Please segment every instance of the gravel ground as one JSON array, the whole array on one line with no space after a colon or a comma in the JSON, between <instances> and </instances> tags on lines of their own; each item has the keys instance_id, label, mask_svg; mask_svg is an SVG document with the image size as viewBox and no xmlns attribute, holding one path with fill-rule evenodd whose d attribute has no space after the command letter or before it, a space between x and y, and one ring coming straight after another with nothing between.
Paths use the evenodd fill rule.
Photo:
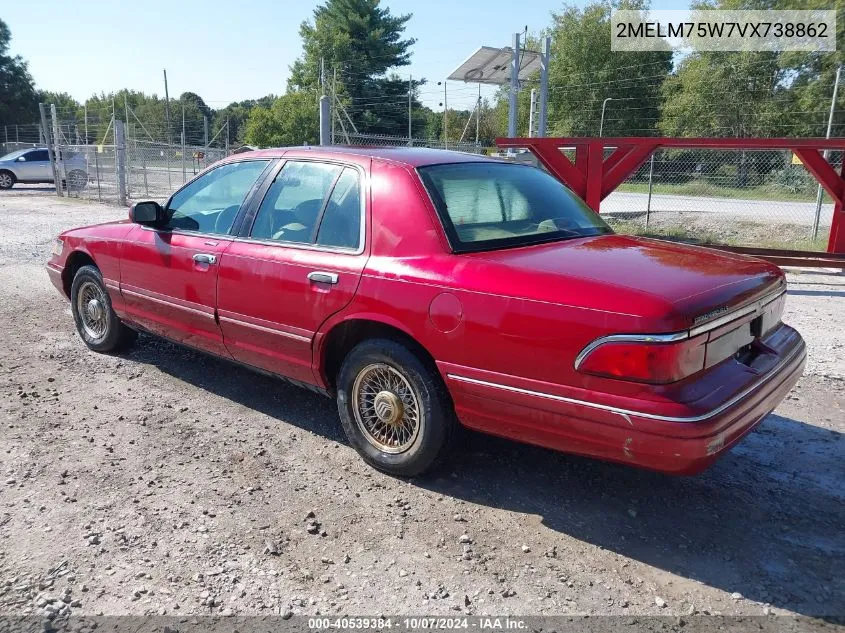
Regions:
<instances>
[{"instance_id":1,"label":"gravel ground","mask_svg":"<svg viewBox=\"0 0 845 633\"><path fill-rule=\"evenodd\" d=\"M322 397L146 336L124 357L89 353L75 333L67 304L50 285L43 267L52 239L63 228L121 217L123 209L55 199L39 187L0 193L0 281L8 299L0 304L0 449L0 614L342 614L346 613L485 614L796 614L845 617L845 485L845 276L821 272L793 272L785 320L799 328L810 346L807 372L787 399L754 433L707 472L694 478L673 478L466 433L456 457L439 475L405 482L366 468L344 439L333 403Z\"/></svg>"}]
</instances>

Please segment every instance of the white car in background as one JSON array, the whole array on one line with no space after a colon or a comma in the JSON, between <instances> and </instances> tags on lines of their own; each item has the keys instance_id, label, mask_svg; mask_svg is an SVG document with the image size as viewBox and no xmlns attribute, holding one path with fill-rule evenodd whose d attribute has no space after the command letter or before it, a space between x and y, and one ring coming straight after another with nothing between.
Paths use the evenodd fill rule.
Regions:
<instances>
[{"instance_id":1,"label":"white car in background","mask_svg":"<svg viewBox=\"0 0 845 633\"><path fill-rule=\"evenodd\" d=\"M54 179L47 148L31 148L12 152L0 158L0 190L9 189L16 183L53 183ZM85 160L80 154L65 154L63 158L67 182L63 182L69 189L76 190L84 188L88 181L87 165Z\"/></svg>"}]
</instances>

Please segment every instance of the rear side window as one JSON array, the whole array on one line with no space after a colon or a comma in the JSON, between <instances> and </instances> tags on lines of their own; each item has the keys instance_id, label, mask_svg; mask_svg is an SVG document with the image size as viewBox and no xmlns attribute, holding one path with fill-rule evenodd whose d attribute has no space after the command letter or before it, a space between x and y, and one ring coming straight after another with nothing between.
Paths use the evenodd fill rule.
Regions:
<instances>
[{"instance_id":1,"label":"rear side window","mask_svg":"<svg viewBox=\"0 0 845 633\"><path fill-rule=\"evenodd\" d=\"M358 174L354 169L346 168L336 182L322 218L317 236L317 244L342 248L357 249L360 245L361 209L361 200Z\"/></svg>"},{"instance_id":2,"label":"rear side window","mask_svg":"<svg viewBox=\"0 0 845 633\"><path fill-rule=\"evenodd\" d=\"M437 210L452 248L458 252L500 248L608 233L611 229L584 202L551 175L537 168L511 163L487 162L430 165L417 169Z\"/></svg>"},{"instance_id":3,"label":"rear side window","mask_svg":"<svg viewBox=\"0 0 845 633\"><path fill-rule=\"evenodd\" d=\"M289 161L282 169L270 187L258 210L251 234L252 238L282 242L308 244L347 249L356 249L360 246L361 200L358 172L354 169L326 163Z\"/></svg>"},{"instance_id":4,"label":"rear side window","mask_svg":"<svg viewBox=\"0 0 845 633\"><path fill-rule=\"evenodd\" d=\"M341 166L318 163L290 161L284 165L262 201L253 226L252 237L259 239L301 243L312 243L319 216L337 178L342 170Z\"/></svg>"},{"instance_id":5,"label":"rear side window","mask_svg":"<svg viewBox=\"0 0 845 633\"><path fill-rule=\"evenodd\" d=\"M25 160L28 162L45 162L49 160L49 155L47 150L35 150L25 154Z\"/></svg>"}]
</instances>

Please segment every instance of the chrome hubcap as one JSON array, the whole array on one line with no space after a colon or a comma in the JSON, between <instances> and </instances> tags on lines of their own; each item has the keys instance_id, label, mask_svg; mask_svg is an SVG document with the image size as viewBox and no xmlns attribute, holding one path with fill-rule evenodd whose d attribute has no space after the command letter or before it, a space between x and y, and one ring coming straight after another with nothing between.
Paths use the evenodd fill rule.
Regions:
<instances>
[{"instance_id":1,"label":"chrome hubcap","mask_svg":"<svg viewBox=\"0 0 845 633\"><path fill-rule=\"evenodd\" d=\"M5 174L0 174L0 187L9 187L11 184L11 178L8 174L4 173Z\"/></svg>"},{"instance_id":2,"label":"chrome hubcap","mask_svg":"<svg viewBox=\"0 0 845 633\"><path fill-rule=\"evenodd\" d=\"M417 395L407 380L398 370L384 363L376 363L365 367L357 376L353 386L353 404L356 421L367 441L380 450L387 453L400 453L409 449L417 438L421 424L421 413Z\"/></svg>"},{"instance_id":3,"label":"chrome hubcap","mask_svg":"<svg viewBox=\"0 0 845 633\"><path fill-rule=\"evenodd\" d=\"M88 336L94 339L99 339L105 336L107 329L107 321L105 307L105 298L102 291L98 285L92 282L84 282L79 289L77 296L77 311L79 315L82 327Z\"/></svg>"}]
</instances>

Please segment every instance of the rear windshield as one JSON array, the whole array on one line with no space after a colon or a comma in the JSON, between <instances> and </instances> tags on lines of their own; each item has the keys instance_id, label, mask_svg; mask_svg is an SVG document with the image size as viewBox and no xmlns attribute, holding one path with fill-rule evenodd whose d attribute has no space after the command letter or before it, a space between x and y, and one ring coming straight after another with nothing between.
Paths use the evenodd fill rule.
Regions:
<instances>
[{"instance_id":1,"label":"rear windshield","mask_svg":"<svg viewBox=\"0 0 845 633\"><path fill-rule=\"evenodd\" d=\"M508 163L478 162L433 165L418 168L420 175L437 209L453 250L460 251L486 250L609 233L613 231L583 201L552 176L535 167Z\"/></svg>"}]
</instances>

